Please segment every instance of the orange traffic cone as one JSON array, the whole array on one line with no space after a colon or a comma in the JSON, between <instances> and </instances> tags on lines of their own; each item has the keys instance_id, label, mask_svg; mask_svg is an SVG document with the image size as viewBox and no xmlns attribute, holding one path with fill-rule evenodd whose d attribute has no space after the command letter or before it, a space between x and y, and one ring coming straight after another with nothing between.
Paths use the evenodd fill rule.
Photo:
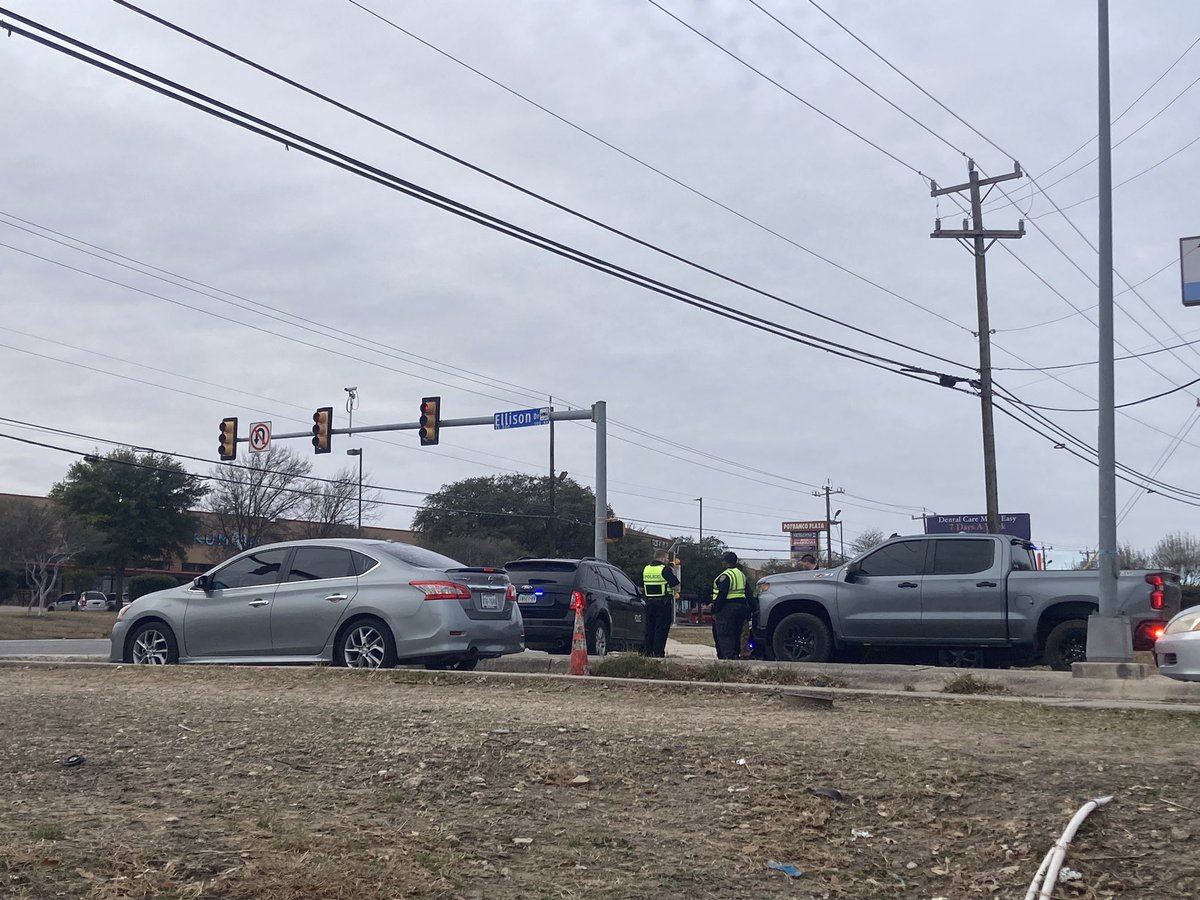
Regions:
<instances>
[{"instance_id":1,"label":"orange traffic cone","mask_svg":"<svg viewBox=\"0 0 1200 900\"><path fill-rule=\"evenodd\" d=\"M569 675L588 675L588 655L582 605L576 603L574 628L572 640L572 648L570 656Z\"/></svg>"}]
</instances>

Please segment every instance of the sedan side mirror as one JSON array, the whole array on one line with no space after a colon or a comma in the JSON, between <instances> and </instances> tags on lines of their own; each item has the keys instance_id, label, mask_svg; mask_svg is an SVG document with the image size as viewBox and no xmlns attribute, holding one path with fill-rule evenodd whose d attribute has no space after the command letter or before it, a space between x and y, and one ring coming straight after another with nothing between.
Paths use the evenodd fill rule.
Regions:
<instances>
[{"instance_id":1,"label":"sedan side mirror","mask_svg":"<svg viewBox=\"0 0 1200 900\"><path fill-rule=\"evenodd\" d=\"M193 588L207 593L211 588L209 577L208 575L200 575L195 578L192 583Z\"/></svg>"}]
</instances>

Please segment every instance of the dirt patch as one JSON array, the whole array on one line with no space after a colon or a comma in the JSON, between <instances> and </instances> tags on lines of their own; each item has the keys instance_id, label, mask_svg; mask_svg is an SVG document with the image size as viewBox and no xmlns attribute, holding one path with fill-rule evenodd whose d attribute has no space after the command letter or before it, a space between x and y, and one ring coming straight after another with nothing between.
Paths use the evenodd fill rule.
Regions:
<instances>
[{"instance_id":1,"label":"dirt patch","mask_svg":"<svg viewBox=\"0 0 1200 900\"><path fill-rule=\"evenodd\" d=\"M117 613L104 611L58 610L38 615L38 610L19 607L0 607L0 640L33 640L67 638L74 639L99 639L108 637L116 620Z\"/></svg>"},{"instance_id":2,"label":"dirt patch","mask_svg":"<svg viewBox=\"0 0 1200 900\"><path fill-rule=\"evenodd\" d=\"M544 679L516 685L474 676L398 672L367 674L320 668L60 668L4 669L0 703L0 893L11 897L166 898L629 898L662 897L945 898L1022 896L1039 862L1081 802L1111 793L1116 800L1087 820L1067 858L1082 877L1059 888L1059 899L1200 897L1200 849L1195 756L1200 719L1186 714L1070 710L972 699L846 698L829 710L789 707L770 694ZM797 880L766 866L771 859L804 871ZM828 786L841 792L840 802L811 792ZM87 757L82 765L61 765L71 753Z\"/></svg>"}]
</instances>

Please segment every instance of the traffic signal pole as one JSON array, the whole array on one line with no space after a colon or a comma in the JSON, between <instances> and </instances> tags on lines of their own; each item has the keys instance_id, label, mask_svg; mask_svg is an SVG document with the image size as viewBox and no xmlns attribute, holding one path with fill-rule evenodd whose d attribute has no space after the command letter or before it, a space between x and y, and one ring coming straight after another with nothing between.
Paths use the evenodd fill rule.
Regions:
<instances>
[{"instance_id":1,"label":"traffic signal pole","mask_svg":"<svg viewBox=\"0 0 1200 900\"><path fill-rule=\"evenodd\" d=\"M605 541L607 525L606 401L597 401L590 409L572 410L549 410L548 421L581 420L591 420L596 426L595 548L594 555L601 560L607 560L607 545ZM419 421L340 428L329 427L327 432L329 436L414 430L421 430L423 422ZM487 425L495 426L496 419L494 415L439 420L439 428L464 427ZM313 439L312 429L305 431L272 435L272 440ZM249 438L237 437L236 443L248 442ZM331 407L322 407L318 412L328 410L332 416ZM226 419L233 422L236 435L236 419Z\"/></svg>"}]
</instances>

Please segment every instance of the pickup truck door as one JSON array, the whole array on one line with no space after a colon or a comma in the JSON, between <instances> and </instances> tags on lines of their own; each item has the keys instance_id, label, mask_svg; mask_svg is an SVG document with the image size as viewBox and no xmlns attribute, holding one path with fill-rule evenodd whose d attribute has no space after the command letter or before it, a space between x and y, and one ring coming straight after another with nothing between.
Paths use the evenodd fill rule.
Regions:
<instances>
[{"instance_id":1,"label":"pickup truck door","mask_svg":"<svg viewBox=\"0 0 1200 900\"><path fill-rule=\"evenodd\" d=\"M837 603L841 637L849 641L864 642L871 641L901 643L921 635L922 600L921 591L928 542L924 540L903 540L885 544L861 559L854 569L853 580L838 584Z\"/></svg>"},{"instance_id":2,"label":"pickup truck door","mask_svg":"<svg viewBox=\"0 0 1200 900\"><path fill-rule=\"evenodd\" d=\"M1006 590L1008 560L1000 541L993 538L948 538L931 540L930 564L922 583L922 638L941 644L957 641L966 643L1007 641Z\"/></svg>"}]
</instances>

